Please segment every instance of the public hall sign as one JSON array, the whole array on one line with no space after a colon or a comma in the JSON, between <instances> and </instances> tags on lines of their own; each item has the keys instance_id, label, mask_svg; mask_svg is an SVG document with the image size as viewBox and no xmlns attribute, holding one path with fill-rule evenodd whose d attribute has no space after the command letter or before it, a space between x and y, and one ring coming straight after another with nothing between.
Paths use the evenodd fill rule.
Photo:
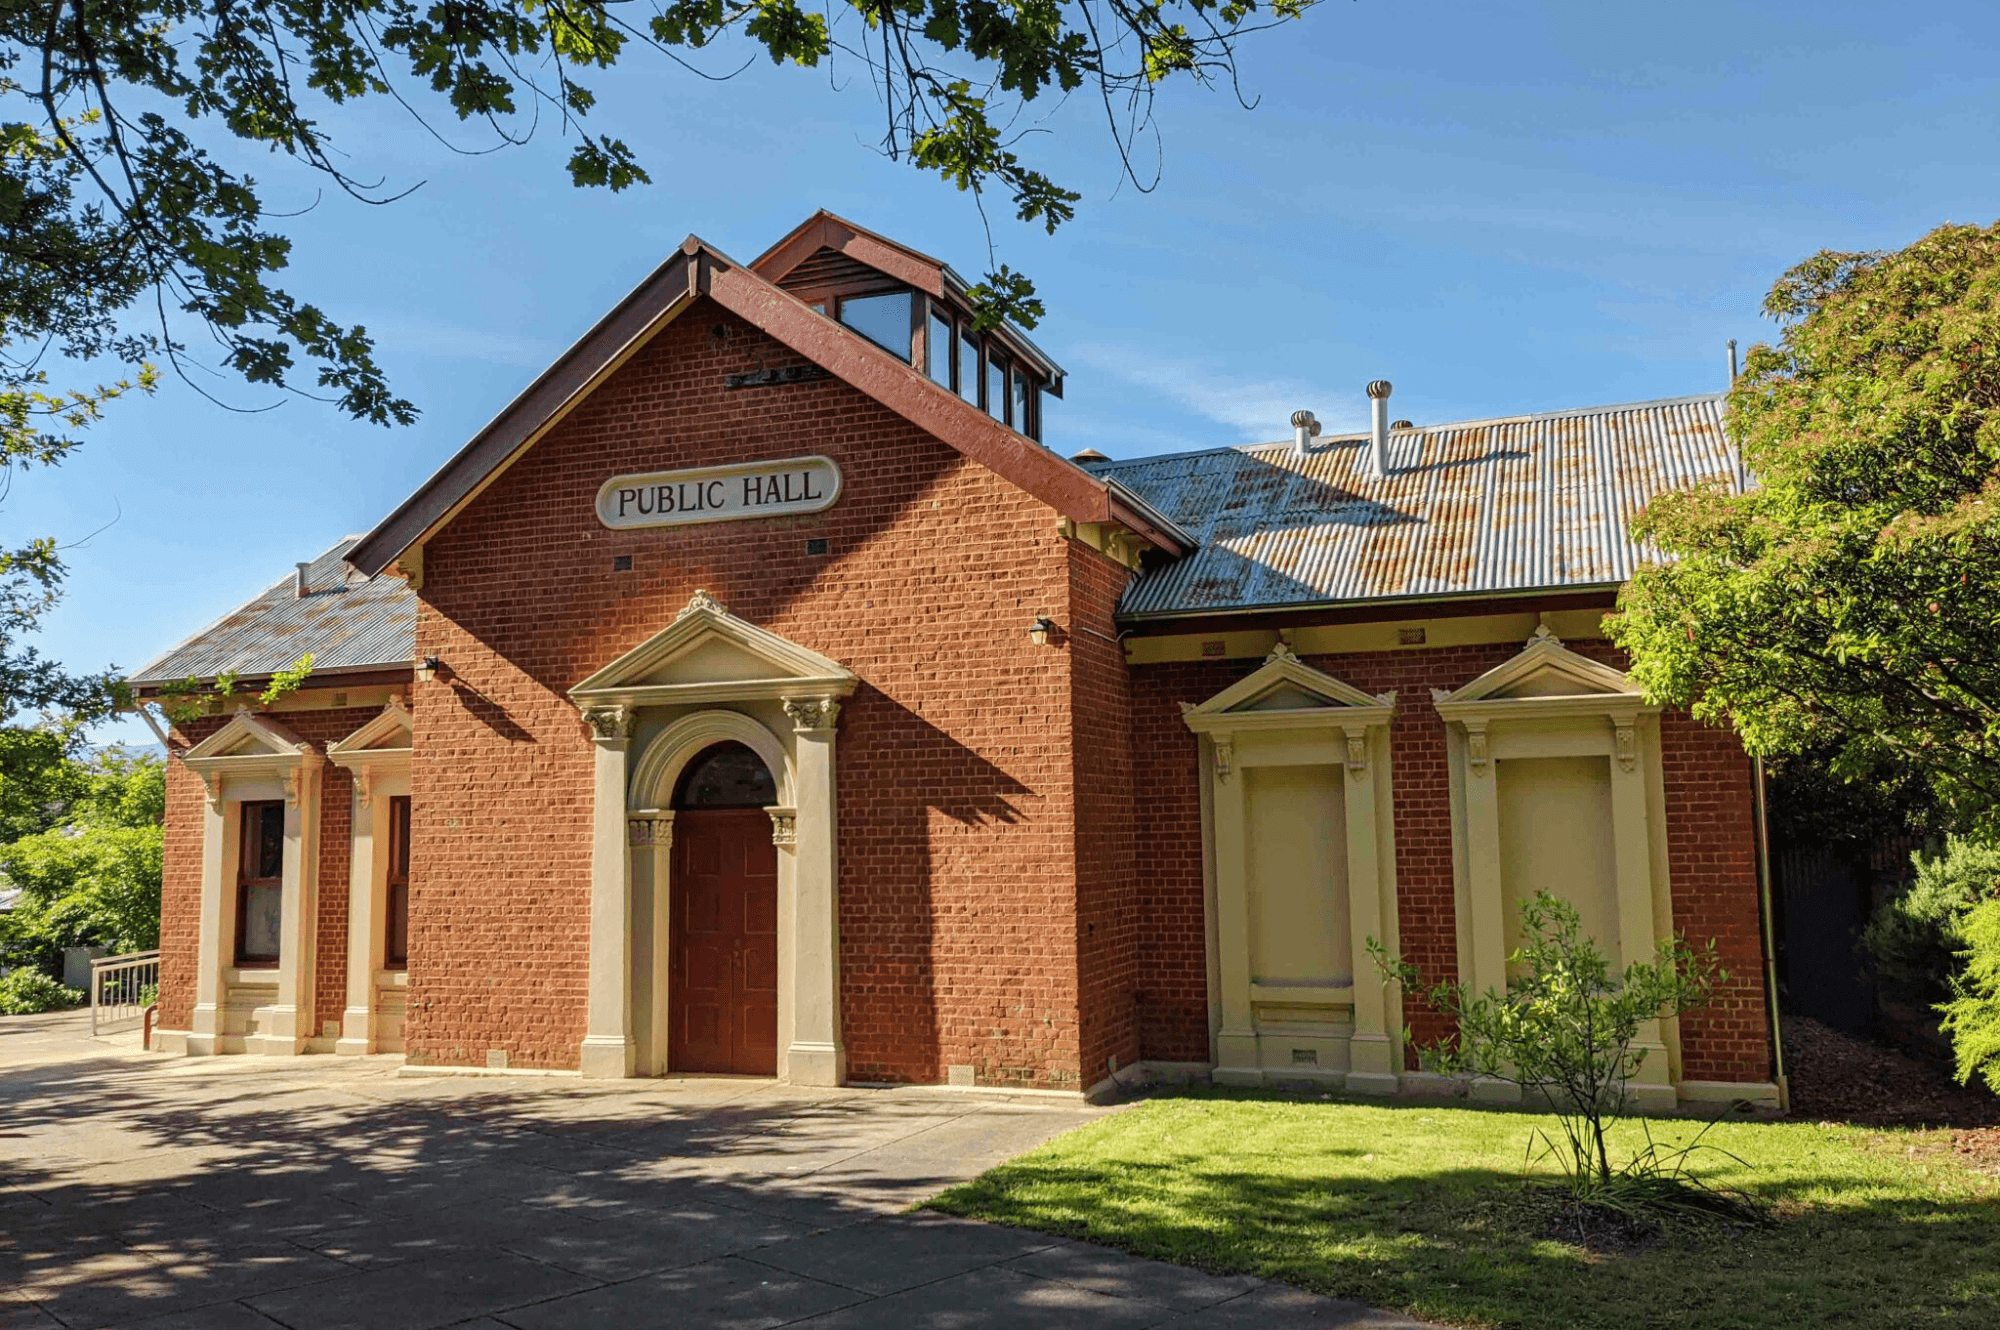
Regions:
<instances>
[{"instance_id":1,"label":"public hall sign","mask_svg":"<svg viewBox=\"0 0 2000 1330\"><path fill-rule=\"evenodd\" d=\"M840 494L840 469L829 457L807 457L611 477L598 491L595 508L601 523L612 530L681 525L816 512L830 507Z\"/></svg>"}]
</instances>

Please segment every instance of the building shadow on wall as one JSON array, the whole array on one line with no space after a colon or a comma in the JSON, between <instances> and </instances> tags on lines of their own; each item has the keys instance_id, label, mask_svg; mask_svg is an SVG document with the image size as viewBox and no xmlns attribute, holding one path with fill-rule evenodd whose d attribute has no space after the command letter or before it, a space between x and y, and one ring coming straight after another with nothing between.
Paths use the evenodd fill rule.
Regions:
<instances>
[{"instance_id":1,"label":"building shadow on wall","mask_svg":"<svg viewBox=\"0 0 2000 1330\"><path fill-rule=\"evenodd\" d=\"M1038 793L913 710L865 683L843 708L838 764L843 1009L852 1078L862 1081L942 1081L947 1073L941 1055L939 964L949 964L956 983L978 984L974 969L1025 964L1027 960L1003 947L980 967L972 964L972 939L993 921L1003 927L1025 884L1002 869L997 875L983 865L1013 861L1003 838L1035 832L1027 805ZM949 1012L963 1040L1011 1023L1004 1011ZM949 882L951 921L940 938L936 882Z\"/></svg>"}]
</instances>

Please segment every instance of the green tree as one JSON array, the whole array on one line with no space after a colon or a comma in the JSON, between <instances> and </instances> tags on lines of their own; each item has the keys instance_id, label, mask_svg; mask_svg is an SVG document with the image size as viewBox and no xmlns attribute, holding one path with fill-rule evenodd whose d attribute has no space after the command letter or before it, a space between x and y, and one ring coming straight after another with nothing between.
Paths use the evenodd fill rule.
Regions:
<instances>
[{"instance_id":1,"label":"green tree","mask_svg":"<svg viewBox=\"0 0 2000 1330\"><path fill-rule=\"evenodd\" d=\"M1962 919L1959 933L1965 945L1963 971L1953 978L1953 997L1938 1009L1943 1013L1942 1027L1952 1040L1956 1059L1958 1079L1965 1084L1978 1075L1995 1094L2000 1094L2000 899L1988 898L1972 908Z\"/></svg>"},{"instance_id":2,"label":"green tree","mask_svg":"<svg viewBox=\"0 0 2000 1330\"><path fill-rule=\"evenodd\" d=\"M595 82L633 55L723 79L755 57L812 70L839 56L866 67L884 108L882 151L983 200L994 193L1022 220L1053 230L1073 217L1079 197L1024 158L1029 105L1080 93L1101 102L1110 136L1136 185L1131 148L1153 132L1153 97L1175 82L1235 89L1237 43L1256 31L1300 17L1318 0L851 0L811 9L793 0L652 0L642 5L598 0L17 0L0 7L0 475L59 462L113 399L157 385L161 364L185 368L190 334L208 338L225 368L251 384L321 395L358 420L399 425L416 417L376 364L369 334L272 280L290 261L291 243L265 204L266 183L229 163L247 148L312 183L367 203L391 203L407 185L375 183L335 137L342 110L365 97L392 98L424 122L455 119L489 135L491 147L524 142L545 118L572 140L567 172L576 185L622 190L650 177L623 139L588 128ZM109 673L72 676L19 645L54 600L63 572L54 542L0 548L0 725L42 709L94 719L118 701ZM1028 279L999 263L974 290L980 320L1034 324L1043 310ZM111 379L56 387L49 378L51 356L112 371Z\"/></svg>"},{"instance_id":3,"label":"green tree","mask_svg":"<svg viewBox=\"0 0 2000 1330\"><path fill-rule=\"evenodd\" d=\"M2000 897L2000 847L1951 837L1942 856L1913 855L1914 879L1877 906L1862 934L1862 941L1873 961L1878 977L1919 1001L1931 1004L1947 996L1962 966L1961 953L1967 944L1963 929L1967 914L1983 900Z\"/></svg>"},{"instance_id":4,"label":"green tree","mask_svg":"<svg viewBox=\"0 0 2000 1330\"><path fill-rule=\"evenodd\" d=\"M1728 401L1729 427L1757 484L1741 495L1714 489L1661 496L1647 508L1637 529L1673 561L1642 569L1625 588L1610 631L1633 658L1633 674L1650 698L1733 724L1752 754L1823 752L1840 778L1864 781L1900 771L1920 773L1947 823L1961 829L2000 827L2000 228L1951 224L1894 253L1820 253L1784 275L1764 305L1783 328L1777 344L1754 347Z\"/></svg>"},{"instance_id":5,"label":"green tree","mask_svg":"<svg viewBox=\"0 0 2000 1330\"><path fill-rule=\"evenodd\" d=\"M63 947L98 944L120 953L158 946L161 903L165 761L157 754L112 748L85 762L71 762L70 795L59 824L0 846L0 876L23 893L13 910L0 917L0 965L33 969L52 976L58 972Z\"/></svg>"}]
</instances>

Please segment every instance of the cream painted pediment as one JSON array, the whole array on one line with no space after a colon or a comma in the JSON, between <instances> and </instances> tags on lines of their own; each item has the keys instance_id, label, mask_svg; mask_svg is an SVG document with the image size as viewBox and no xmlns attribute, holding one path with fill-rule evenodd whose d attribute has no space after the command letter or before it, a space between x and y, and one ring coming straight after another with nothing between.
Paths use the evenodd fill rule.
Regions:
<instances>
[{"instance_id":1,"label":"cream painted pediment","mask_svg":"<svg viewBox=\"0 0 2000 1330\"><path fill-rule=\"evenodd\" d=\"M734 615L707 593L698 590L673 624L592 674L569 691L572 698L582 707L668 705L708 701L847 696L856 688L858 677L838 663Z\"/></svg>"},{"instance_id":2,"label":"cream painted pediment","mask_svg":"<svg viewBox=\"0 0 2000 1330\"><path fill-rule=\"evenodd\" d=\"M1305 724L1322 724L1345 728L1385 723L1394 709L1394 692L1374 697L1299 660L1289 647L1280 642L1258 670L1198 705L1183 706L1183 718L1196 732L1215 733L1255 728L1290 728Z\"/></svg>"},{"instance_id":3,"label":"cream painted pediment","mask_svg":"<svg viewBox=\"0 0 2000 1330\"><path fill-rule=\"evenodd\" d=\"M188 750L182 759L187 762L199 762L217 759L241 759L293 761L310 750L310 746L284 726L245 708L238 710L222 728Z\"/></svg>"},{"instance_id":4,"label":"cream painted pediment","mask_svg":"<svg viewBox=\"0 0 2000 1330\"><path fill-rule=\"evenodd\" d=\"M1530 638L1520 653L1455 690L1433 690L1434 702L1447 716L1464 705L1512 701L1544 701L1575 698L1594 699L1606 703L1641 700L1640 692L1626 674L1567 649L1544 625Z\"/></svg>"},{"instance_id":5,"label":"cream painted pediment","mask_svg":"<svg viewBox=\"0 0 2000 1330\"><path fill-rule=\"evenodd\" d=\"M398 702L392 701L377 715L328 749L328 755L338 763L343 757L351 758L361 753L407 751L413 746L413 725L408 711Z\"/></svg>"}]
</instances>

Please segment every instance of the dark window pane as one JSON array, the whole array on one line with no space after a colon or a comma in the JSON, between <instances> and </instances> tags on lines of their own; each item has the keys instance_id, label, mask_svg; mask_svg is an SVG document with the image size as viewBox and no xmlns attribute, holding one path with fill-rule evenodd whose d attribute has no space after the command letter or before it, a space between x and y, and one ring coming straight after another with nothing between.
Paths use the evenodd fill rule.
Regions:
<instances>
[{"instance_id":1,"label":"dark window pane","mask_svg":"<svg viewBox=\"0 0 2000 1330\"><path fill-rule=\"evenodd\" d=\"M949 389L951 385L951 356L955 335L952 323L933 312L930 318L927 342L927 372L933 381Z\"/></svg>"},{"instance_id":2,"label":"dark window pane","mask_svg":"<svg viewBox=\"0 0 2000 1330\"><path fill-rule=\"evenodd\" d=\"M1008 402L1005 368L1000 362L989 360L986 369L986 410L996 418L1004 418Z\"/></svg>"},{"instance_id":3,"label":"dark window pane","mask_svg":"<svg viewBox=\"0 0 2000 1330\"><path fill-rule=\"evenodd\" d=\"M282 878L283 868L284 828L284 805L277 802L258 804L258 821L255 877L266 880Z\"/></svg>"},{"instance_id":4,"label":"dark window pane","mask_svg":"<svg viewBox=\"0 0 2000 1330\"><path fill-rule=\"evenodd\" d=\"M775 782L761 758L751 749L741 743L727 742L710 747L697 757L682 776L674 807L681 808L761 808L776 804Z\"/></svg>"},{"instance_id":5,"label":"dark window pane","mask_svg":"<svg viewBox=\"0 0 2000 1330\"><path fill-rule=\"evenodd\" d=\"M1028 432L1029 419L1028 404L1029 379L1017 366L1010 377L1010 406L1008 422L1023 433Z\"/></svg>"},{"instance_id":6,"label":"dark window pane","mask_svg":"<svg viewBox=\"0 0 2000 1330\"><path fill-rule=\"evenodd\" d=\"M906 361L910 355L911 331L911 292L904 291L885 295L843 298L839 304L839 319L843 323Z\"/></svg>"},{"instance_id":7,"label":"dark window pane","mask_svg":"<svg viewBox=\"0 0 2000 1330\"><path fill-rule=\"evenodd\" d=\"M389 810L390 838L387 877L387 913L385 933L385 964L390 968L401 968L407 965L408 947L409 857L411 805L410 796L391 797Z\"/></svg>"},{"instance_id":8,"label":"dark window pane","mask_svg":"<svg viewBox=\"0 0 2000 1330\"><path fill-rule=\"evenodd\" d=\"M979 359L977 343L968 332L959 338L959 386L958 391L966 401L977 404L979 384Z\"/></svg>"}]
</instances>

